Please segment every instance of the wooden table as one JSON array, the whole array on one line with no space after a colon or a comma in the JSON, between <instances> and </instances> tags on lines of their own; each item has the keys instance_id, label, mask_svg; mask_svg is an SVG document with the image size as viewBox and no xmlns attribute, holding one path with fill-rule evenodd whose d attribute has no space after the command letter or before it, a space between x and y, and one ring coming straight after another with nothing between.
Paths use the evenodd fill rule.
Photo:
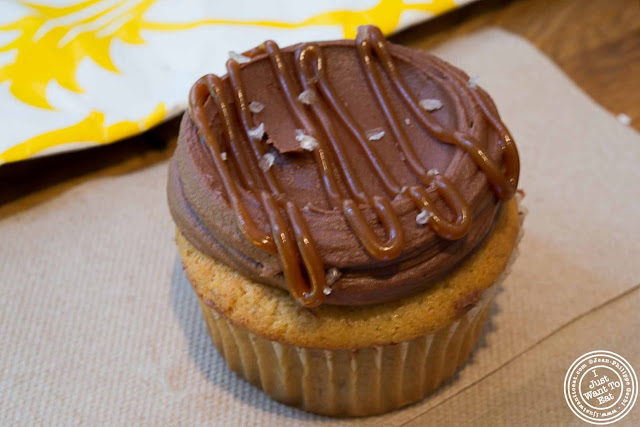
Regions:
<instances>
[{"instance_id":1,"label":"wooden table","mask_svg":"<svg viewBox=\"0 0 640 427\"><path fill-rule=\"evenodd\" d=\"M525 37L550 57L593 98L614 114L624 113L631 117L633 127L640 129L640 0L481 0L393 36L392 41L414 47L427 49L448 39L490 26L497 26ZM96 176L126 173L167 159L173 151L178 125L177 120L173 120L139 136L107 146L12 164L0 167L0 205L19 198L24 198L19 209L23 209L66 190L89 175Z\"/></svg>"},{"instance_id":2,"label":"wooden table","mask_svg":"<svg viewBox=\"0 0 640 427\"><path fill-rule=\"evenodd\" d=\"M559 65L578 85L594 99L614 114L626 113L632 120L632 125L640 131L640 0L485 0L477 2L397 35L392 39L396 42L427 49L450 38L468 33L487 26L497 26L525 37Z\"/></svg>"}]
</instances>

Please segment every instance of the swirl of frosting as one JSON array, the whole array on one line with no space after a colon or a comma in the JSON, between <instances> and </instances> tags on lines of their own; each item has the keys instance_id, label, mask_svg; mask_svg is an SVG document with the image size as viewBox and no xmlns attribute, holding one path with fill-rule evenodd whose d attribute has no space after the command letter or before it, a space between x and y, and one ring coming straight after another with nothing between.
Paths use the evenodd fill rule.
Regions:
<instances>
[{"instance_id":1,"label":"swirl of frosting","mask_svg":"<svg viewBox=\"0 0 640 427\"><path fill-rule=\"evenodd\" d=\"M356 305L387 301L414 294L451 270L480 243L494 222L502 201L512 197L517 187L519 164L517 149L489 96L461 71L432 55L388 43L375 26L360 27L356 40L305 43L281 49L271 40L244 54L246 61L228 60L226 76L206 75L196 82L190 93L190 108L182 120L178 145L170 166L168 187L169 207L179 229L196 248L257 281L285 289L305 307L321 304Z\"/></svg>"}]
</instances>

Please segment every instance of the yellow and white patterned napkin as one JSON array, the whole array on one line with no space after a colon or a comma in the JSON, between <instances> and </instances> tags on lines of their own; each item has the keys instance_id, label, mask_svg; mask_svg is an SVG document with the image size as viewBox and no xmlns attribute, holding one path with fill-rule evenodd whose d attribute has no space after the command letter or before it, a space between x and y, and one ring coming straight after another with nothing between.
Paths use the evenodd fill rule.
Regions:
<instances>
[{"instance_id":1,"label":"yellow and white patterned napkin","mask_svg":"<svg viewBox=\"0 0 640 427\"><path fill-rule=\"evenodd\" d=\"M141 132L177 114L185 108L187 90L196 78L208 72L222 72L229 50L244 51L270 38L284 45L306 40L352 38L359 24L374 23L388 34L442 13L471 0L326 0L318 1L280 0L236 0L232 1L184 0L3 0L0 8L0 165L34 156L112 142Z\"/></svg>"}]
</instances>

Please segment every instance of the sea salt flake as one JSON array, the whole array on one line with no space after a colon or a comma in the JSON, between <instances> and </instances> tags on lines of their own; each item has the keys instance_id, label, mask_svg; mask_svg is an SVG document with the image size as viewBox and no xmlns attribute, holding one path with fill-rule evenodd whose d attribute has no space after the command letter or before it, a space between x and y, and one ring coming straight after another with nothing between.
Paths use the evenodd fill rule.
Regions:
<instances>
[{"instance_id":1,"label":"sea salt flake","mask_svg":"<svg viewBox=\"0 0 640 427\"><path fill-rule=\"evenodd\" d=\"M227 153L225 152L221 152L221 159L224 161L228 160L227 159Z\"/></svg>"},{"instance_id":2,"label":"sea salt flake","mask_svg":"<svg viewBox=\"0 0 640 427\"><path fill-rule=\"evenodd\" d=\"M240 64L246 63L250 61L252 59L244 55L238 53L234 51L230 51L229 50L228 55L230 59L234 60Z\"/></svg>"},{"instance_id":3,"label":"sea salt flake","mask_svg":"<svg viewBox=\"0 0 640 427\"><path fill-rule=\"evenodd\" d=\"M433 214L429 211L425 209L423 209L416 217L416 223L420 225L424 225L428 223L429 219L431 218Z\"/></svg>"},{"instance_id":4,"label":"sea salt flake","mask_svg":"<svg viewBox=\"0 0 640 427\"><path fill-rule=\"evenodd\" d=\"M628 126L630 125L632 120L631 117L626 114L622 113L617 115L617 120L624 125Z\"/></svg>"},{"instance_id":5,"label":"sea salt flake","mask_svg":"<svg viewBox=\"0 0 640 427\"><path fill-rule=\"evenodd\" d=\"M296 136L296 141L301 142L305 135L304 131L301 129L297 129L295 130Z\"/></svg>"},{"instance_id":6,"label":"sea salt flake","mask_svg":"<svg viewBox=\"0 0 640 427\"><path fill-rule=\"evenodd\" d=\"M468 80L467 85L467 87L472 89L476 87L478 83L479 79L479 76L473 76Z\"/></svg>"},{"instance_id":7,"label":"sea salt flake","mask_svg":"<svg viewBox=\"0 0 640 427\"><path fill-rule=\"evenodd\" d=\"M315 93L312 89L307 89L305 90L299 94L298 99L301 102L306 105L310 105L316 102L317 98Z\"/></svg>"},{"instance_id":8,"label":"sea salt flake","mask_svg":"<svg viewBox=\"0 0 640 427\"><path fill-rule=\"evenodd\" d=\"M328 286L330 286L334 284L342 275L342 273L338 268L332 267L327 270L326 275L326 281Z\"/></svg>"},{"instance_id":9,"label":"sea salt flake","mask_svg":"<svg viewBox=\"0 0 640 427\"><path fill-rule=\"evenodd\" d=\"M365 134L368 140L371 141L380 140L385 134L385 132L383 128L379 127L377 128L371 129L366 131Z\"/></svg>"},{"instance_id":10,"label":"sea salt flake","mask_svg":"<svg viewBox=\"0 0 640 427\"><path fill-rule=\"evenodd\" d=\"M329 287L325 287L323 290L324 295L328 295L327 296L331 294L332 293L332 289Z\"/></svg>"},{"instance_id":11,"label":"sea salt flake","mask_svg":"<svg viewBox=\"0 0 640 427\"><path fill-rule=\"evenodd\" d=\"M406 191L408 190L408 187L406 186L402 186L397 194L395 195L393 200L396 201L401 199Z\"/></svg>"},{"instance_id":12,"label":"sea salt flake","mask_svg":"<svg viewBox=\"0 0 640 427\"><path fill-rule=\"evenodd\" d=\"M312 136L305 134L303 130L297 128L296 133L296 139L300 144L301 148L307 151L312 151L318 147L319 145L318 141Z\"/></svg>"},{"instance_id":13,"label":"sea salt flake","mask_svg":"<svg viewBox=\"0 0 640 427\"><path fill-rule=\"evenodd\" d=\"M264 123L259 123L261 124L256 127L248 130L248 135L252 138L257 140L261 140L263 137L265 132L264 129Z\"/></svg>"},{"instance_id":14,"label":"sea salt flake","mask_svg":"<svg viewBox=\"0 0 640 427\"><path fill-rule=\"evenodd\" d=\"M442 108L443 104L440 100L436 99L421 99L419 103L420 107L428 111L434 111L439 109Z\"/></svg>"},{"instance_id":15,"label":"sea salt flake","mask_svg":"<svg viewBox=\"0 0 640 427\"><path fill-rule=\"evenodd\" d=\"M259 113L264 110L264 105L261 103L257 101L252 101L251 103L250 101L249 107L250 111L255 114Z\"/></svg>"},{"instance_id":16,"label":"sea salt flake","mask_svg":"<svg viewBox=\"0 0 640 427\"><path fill-rule=\"evenodd\" d=\"M305 136L300 143L301 148L302 148L307 151L312 151L316 149L319 145L316 139L311 136L309 136L305 135Z\"/></svg>"},{"instance_id":17,"label":"sea salt flake","mask_svg":"<svg viewBox=\"0 0 640 427\"><path fill-rule=\"evenodd\" d=\"M432 177L436 176L440 174L438 170L439 169L431 169L427 171L427 176Z\"/></svg>"},{"instance_id":18,"label":"sea salt flake","mask_svg":"<svg viewBox=\"0 0 640 427\"><path fill-rule=\"evenodd\" d=\"M266 172L267 171L271 168L274 163L275 159L275 155L272 153L267 152L263 155L259 162L259 166L262 170Z\"/></svg>"},{"instance_id":19,"label":"sea salt flake","mask_svg":"<svg viewBox=\"0 0 640 427\"><path fill-rule=\"evenodd\" d=\"M405 122L406 125L410 125L411 124L411 120L409 118L405 118L404 122Z\"/></svg>"}]
</instances>

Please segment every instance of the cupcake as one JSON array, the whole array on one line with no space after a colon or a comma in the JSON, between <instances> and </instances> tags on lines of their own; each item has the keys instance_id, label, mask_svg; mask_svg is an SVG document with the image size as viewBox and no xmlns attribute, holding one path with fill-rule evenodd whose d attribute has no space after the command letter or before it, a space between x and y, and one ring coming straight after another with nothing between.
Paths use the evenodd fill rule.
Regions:
<instances>
[{"instance_id":1,"label":"cupcake","mask_svg":"<svg viewBox=\"0 0 640 427\"><path fill-rule=\"evenodd\" d=\"M197 296L213 342L229 368L276 400L322 415L364 416L383 413L422 399L453 374L468 357L481 332L501 275L516 245L520 217L515 200L519 171L518 152L490 97L462 71L429 54L387 42L377 27L363 26L355 39L306 43L281 48L272 40L226 61L227 74L221 77L210 74L199 79L190 91L190 107L182 119L178 144L169 169L168 200L177 228L177 243L187 276Z\"/></svg>"}]
</instances>

